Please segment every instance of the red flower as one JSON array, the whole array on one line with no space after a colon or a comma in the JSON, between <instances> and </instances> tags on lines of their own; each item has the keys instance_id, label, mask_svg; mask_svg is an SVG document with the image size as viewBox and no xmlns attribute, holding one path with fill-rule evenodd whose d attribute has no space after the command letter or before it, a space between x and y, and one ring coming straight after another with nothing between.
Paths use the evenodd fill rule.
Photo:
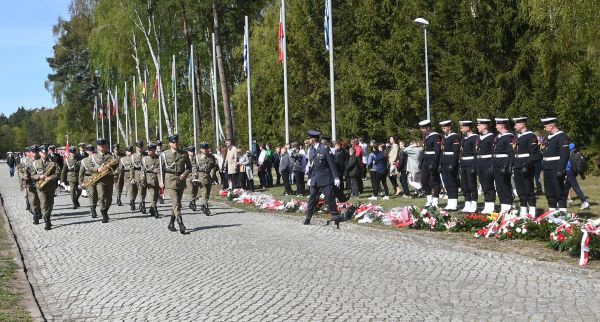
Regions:
<instances>
[{"instance_id":1,"label":"red flower","mask_svg":"<svg viewBox=\"0 0 600 322\"><path fill-rule=\"evenodd\" d=\"M565 238L564 234L560 233L559 235L558 233L557 239L559 242L563 242L565 239Z\"/></svg>"},{"instance_id":2,"label":"red flower","mask_svg":"<svg viewBox=\"0 0 600 322\"><path fill-rule=\"evenodd\" d=\"M570 236L572 233L572 228L570 227L566 229L567 232Z\"/></svg>"},{"instance_id":3,"label":"red flower","mask_svg":"<svg viewBox=\"0 0 600 322\"><path fill-rule=\"evenodd\" d=\"M509 230L506 234L507 237L510 237L512 234Z\"/></svg>"}]
</instances>

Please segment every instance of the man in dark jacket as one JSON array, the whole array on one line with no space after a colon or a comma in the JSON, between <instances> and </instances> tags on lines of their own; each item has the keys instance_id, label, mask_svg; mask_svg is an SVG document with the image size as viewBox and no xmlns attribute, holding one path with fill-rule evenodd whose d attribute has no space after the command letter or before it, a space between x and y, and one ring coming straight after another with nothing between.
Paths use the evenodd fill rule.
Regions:
<instances>
[{"instance_id":1,"label":"man in dark jacket","mask_svg":"<svg viewBox=\"0 0 600 322\"><path fill-rule=\"evenodd\" d=\"M14 172L16 161L13 154L11 153L7 158L7 164L9 167L10 176L12 177L14 176Z\"/></svg>"},{"instance_id":2,"label":"man in dark jacket","mask_svg":"<svg viewBox=\"0 0 600 322\"><path fill-rule=\"evenodd\" d=\"M346 164L348 161L349 156L348 153L348 149L344 146L338 142L336 142L335 147L335 163L337 171L339 176L340 182L340 190L344 192L344 176Z\"/></svg>"},{"instance_id":3,"label":"man in dark jacket","mask_svg":"<svg viewBox=\"0 0 600 322\"><path fill-rule=\"evenodd\" d=\"M283 179L284 186L285 190L284 195L291 195L292 193L290 182L290 178L292 171L292 160L290 155L287 151L287 147L282 147L280 150L280 158L278 168L276 168L278 173Z\"/></svg>"}]
</instances>

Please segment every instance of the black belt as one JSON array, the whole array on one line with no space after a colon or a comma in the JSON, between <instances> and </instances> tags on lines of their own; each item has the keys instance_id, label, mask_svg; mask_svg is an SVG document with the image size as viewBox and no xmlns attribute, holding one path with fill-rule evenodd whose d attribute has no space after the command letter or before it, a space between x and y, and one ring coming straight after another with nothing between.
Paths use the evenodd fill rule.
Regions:
<instances>
[{"instance_id":1,"label":"black belt","mask_svg":"<svg viewBox=\"0 0 600 322\"><path fill-rule=\"evenodd\" d=\"M178 175L178 176L184 173L182 172L172 172L166 171L167 174Z\"/></svg>"},{"instance_id":2,"label":"black belt","mask_svg":"<svg viewBox=\"0 0 600 322\"><path fill-rule=\"evenodd\" d=\"M130 170L123 170L123 172L130 172Z\"/></svg>"}]
</instances>

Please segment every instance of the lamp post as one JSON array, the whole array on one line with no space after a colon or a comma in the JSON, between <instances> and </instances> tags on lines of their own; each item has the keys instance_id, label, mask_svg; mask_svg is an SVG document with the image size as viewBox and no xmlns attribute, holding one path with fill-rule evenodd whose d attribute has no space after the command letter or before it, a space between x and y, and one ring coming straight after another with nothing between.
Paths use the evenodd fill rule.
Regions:
<instances>
[{"instance_id":1,"label":"lamp post","mask_svg":"<svg viewBox=\"0 0 600 322\"><path fill-rule=\"evenodd\" d=\"M425 65L426 87L426 97L427 115L427 119L431 121L430 111L429 88L428 66L427 43L427 29L429 25L429 23L426 19L422 18L415 18L414 23L418 25L423 27L424 35L424 39L425 47L424 45L425 57Z\"/></svg>"}]
</instances>

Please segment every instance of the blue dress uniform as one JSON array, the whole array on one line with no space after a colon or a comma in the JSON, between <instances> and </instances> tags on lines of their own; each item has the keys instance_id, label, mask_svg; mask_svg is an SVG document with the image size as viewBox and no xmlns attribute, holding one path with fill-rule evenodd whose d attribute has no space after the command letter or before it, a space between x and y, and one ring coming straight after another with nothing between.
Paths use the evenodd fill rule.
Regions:
<instances>
[{"instance_id":1,"label":"blue dress uniform","mask_svg":"<svg viewBox=\"0 0 600 322\"><path fill-rule=\"evenodd\" d=\"M309 225L312 217L321 192L324 194L326 202L332 218L338 224L340 219L337 210L337 205L334 193L334 183L337 178L339 180L334 159L329 147L323 144L319 143L315 146L310 147L309 152L309 165L308 176L310 191L306 214L304 221L304 225ZM320 132L312 130L308 132L309 137L319 139Z\"/></svg>"},{"instance_id":2,"label":"blue dress uniform","mask_svg":"<svg viewBox=\"0 0 600 322\"><path fill-rule=\"evenodd\" d=\"M557 131L548 136L543 147L543 160L544 182L544 189L550 210L554 210L559 209L565 212L567 206L564 182L565 182L565 177L566 165L569 159L570 155L569 147L570 139L563 131ZM556 118L545 118L540 120L545 125L556 123Z\"/></svg>"},{"instance_id":3,"label":"blue dress uniform","mask_svg":"<svg viewBox=\"0 0 600 322\"><path fill-rule=\"evenodd\" d=\"M537 136L532 131L523 131L517 135L514 164L514 181L520 203L520 215L524 216L529 215L535 216L536 210L536 199L534 189L534 172L535 164L541 157ZM527 117L512 118L515 123L527 123Z\"/></svg>"},{"instance_id":4,"label":"blue dress uniform","mask_svg":"<svg viewBox=\"0 0 600 322\"><path fill-rule=\"evenodd\" d=\"M488 214L494 212L494 204L496 196L496 191L494 185L494 183L492 156L494 143L494 134L489 132L485 134L480 134L477 140L477 158L476 162L477 174L484 196L485 206L482 212ZM488 119L477 119L478 124L485 124L489 126L492 120Z\"/></svg>"},{"instance_id":5,"label":"blue dress uniform","mask_svg":"<svg viewBox=\"0 0 600 322\"><path fill-rule=\"evenodd\" d=\"M476 156L477 152L476 150L478 135L471 132L463 137L460 155L460 182L465 201L465 207L460 211L472 213L476 212L478 195L477 187L476 164ZM466 126L471 127L473 123L472 121L460 121L461 126Z\"/></svg>"},{"instance_id":6,"label":"blue dress uniform","mask_svg":"<svg viewBox=\"0 0 600 322\"><path fill-rule=\"evenodd\" d=\"M436 132L429 132L424 138L424 150L420 164L421 176L421 181L422 187L427 197L427 202L426 207L431 206L437 207L441 181L440 183L439 167L441 152L441 135ZM421 128L430 127L430 120L420 121L419 125Z\"/></svg>"},{"instance_id":7,"label":"blue dress uniform","mask_svg":"<svg viewBox=\"0 0 600 322\"><path fill-rule=\"evenodd\" d=\"M514 150L515 138L513 134L509 132L500 133L496 136L494 144L493 165L494 175L494 179L501 206L500 212L503 213L509 211L512 207L514 199L512 191L512 185L511 181L513 160L514 158ZM504 118L495 118L496 124L502 124L508 128L509 120Z\"/></svg>"},{"instance_id":8,"label":"blue dress uniform","mask_svg":"<svg viewBox=\"0 0 600 322\"><path fill-rule=\"evenodd\" d=\"M458 195L458 177L460 148L460 138L456 133L452 132L443 137L441 144L441 162L440 160L442 177L448 196L448 203L445 209L451 211L457 211ZM439 123L443 127L451 126L451 120L447 120Z\"/></svg>"}]
</instances>

